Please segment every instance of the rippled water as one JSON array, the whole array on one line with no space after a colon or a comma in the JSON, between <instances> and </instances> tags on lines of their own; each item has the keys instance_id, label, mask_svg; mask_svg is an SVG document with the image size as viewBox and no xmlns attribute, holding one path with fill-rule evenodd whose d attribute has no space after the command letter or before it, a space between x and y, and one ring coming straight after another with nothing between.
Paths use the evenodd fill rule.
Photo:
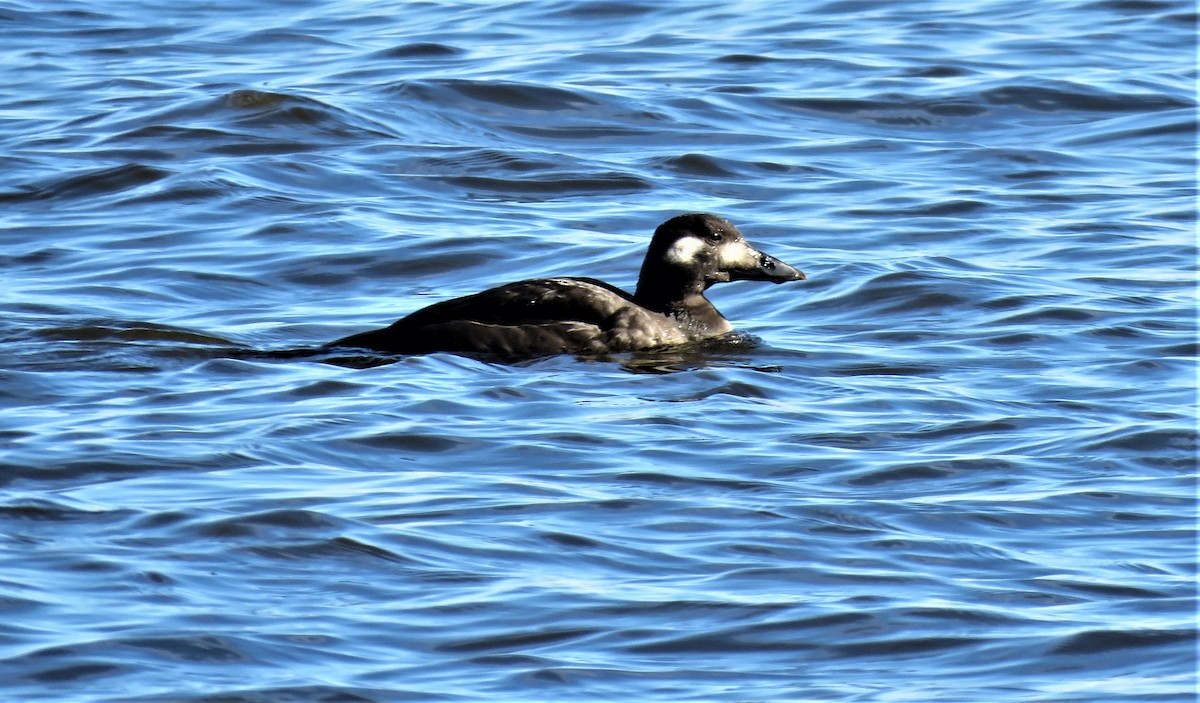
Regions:
<instances>
[{"instance_id":1,"label":"rippled water","mask_svg":"<svg viewBox=\"0 0 1200 703\"><path fill-rule=\"evenodd\" d=\"M0 690L5 700L108 701L1192 701L1195 687L1196 430L1194 5L1168 0L921 2L421 2L157 3L18 0L1 5L0 154L0 338ZM255 359L247 350L303 348L384 324L425 304L522 277L587 274L630 288L651 230L670 214L712 210L734 220L754 243L810 274L802 285L728 284L711 296L754 345L592 362L564 356L511 365L439 354L374 365Z\"/></svg>"}]
</instances>

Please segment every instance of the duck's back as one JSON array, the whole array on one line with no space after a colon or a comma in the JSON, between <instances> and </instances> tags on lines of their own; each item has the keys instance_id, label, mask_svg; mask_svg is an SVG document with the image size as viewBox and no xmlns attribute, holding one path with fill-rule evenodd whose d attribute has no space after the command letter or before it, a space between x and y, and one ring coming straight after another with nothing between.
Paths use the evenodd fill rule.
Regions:
<instances>
[{"instance_id":1,"label":"duck's back","mask_svg":"<svg viewBox=\"0 0 1200 703\"><path fill-rule=\"evenodd\" d=\"M440 302L417 311L386 328L347 337L333 344L407 354L441 351L486 353L507 356L524 356L567 353L582 354L603 354L687 342L687 338L672 318L640 307L626 292L598 280L587 278L553 278L528 280L503 285L468 296Z\"/></svg>"}]
</instances>

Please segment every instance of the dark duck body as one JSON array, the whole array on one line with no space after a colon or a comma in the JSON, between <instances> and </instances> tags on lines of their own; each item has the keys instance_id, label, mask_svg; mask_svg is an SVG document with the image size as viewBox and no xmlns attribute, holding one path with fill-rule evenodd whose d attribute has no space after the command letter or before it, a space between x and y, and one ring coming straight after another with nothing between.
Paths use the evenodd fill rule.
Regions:
<instances>
[{"instance_id":1,"label":"dark duck body","mask_svg":"<svg viewBox=\"0 0 1200 703\"><path fill-rule=\"evenodd\" d=\"M723 218L706 213L677 216L657 227L642 265L634 295L592 278L555 278L527 280L501 285L472 295L440 302L419 310L382 329L352 335L330 343L330 347L351 347L398 354L419 354L439 351L517 357L563 354L597 355L642 350L707 340L731 333L732 327L703 294L714 283L742 280L757 280L778 283L805 279L804 273L750 246L735 227Z\"/></svg>"}]
</instances>

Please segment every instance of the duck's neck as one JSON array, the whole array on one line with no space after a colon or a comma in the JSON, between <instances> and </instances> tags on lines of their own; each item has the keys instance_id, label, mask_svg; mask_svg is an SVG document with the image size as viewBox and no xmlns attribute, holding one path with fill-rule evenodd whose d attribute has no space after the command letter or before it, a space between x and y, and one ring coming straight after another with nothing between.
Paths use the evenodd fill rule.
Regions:
<instances>
[{"instance_id":1,"label":"duck's neck","mask_svg":"<svg viewBox=\"0 0 1200 703\"><path fill-rule=\"evenodd\" d=\"M635 302L645 308L674 318L689 337L695 339L719 336L732 331L730 324L703 294L704 287L701 282L682 286L663 286L670 281L659 280L657 285L649 285L640 280L634 296Z\"/></svg>"},{"instance_id":2,"label":"duck's neck","mask_svg":"<svg viewBox=\"0 0 1200 703\"><path fill-rule=\"evenodd\" d=\"M686 300L697 298L703 299L704 286L702 281L697 281L672 269L648 272L644 264L634 295L635 302L644 308L664 314L672 314L687 307Z\"/></svg>"}]
</instances>

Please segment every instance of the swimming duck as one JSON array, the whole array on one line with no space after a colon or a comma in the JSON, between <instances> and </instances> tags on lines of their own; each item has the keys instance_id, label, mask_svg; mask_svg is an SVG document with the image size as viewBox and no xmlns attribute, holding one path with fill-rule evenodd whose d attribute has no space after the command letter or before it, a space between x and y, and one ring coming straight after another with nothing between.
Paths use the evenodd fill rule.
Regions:
<instances>
[{"instance_id":1,"label":"swimming duck","mask_svg":"<svg viewBox=\"0 0 1200 703\"><path fill-rule=\"evenodd\" d=\"M347 347L401 354L419 354L439 351L521 357L561 354L595 355L642 350L716 338L732 332L732 326L703 294L714 283L744 280L783 282L806 279L802 272L750 246L731 222L713 214L684 214L669 219L656 229L640 270L637 286L633 295L597 279L560 277L528 280L505 284L471 295L436 303L410 314L386 328L356 334L331 342L327 347Z\"/></svg>"}]
</instances>

